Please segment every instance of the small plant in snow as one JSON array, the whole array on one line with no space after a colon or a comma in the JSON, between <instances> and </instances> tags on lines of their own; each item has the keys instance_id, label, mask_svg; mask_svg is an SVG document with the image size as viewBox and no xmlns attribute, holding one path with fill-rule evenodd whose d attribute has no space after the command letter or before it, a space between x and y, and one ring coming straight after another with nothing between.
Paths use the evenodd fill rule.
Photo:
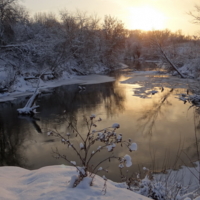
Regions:
<instances>
[{"instance_id":1,"label":"small plant in snow","mask_svg":"<svg viewBox=\"0 0 200 200\"><path fill-rule=\"evenodd\" d=\"M75 135L80 138L81 142L76 146L72 143L72 139L70 138L71 134L68 133L66 134L67 138L63 136L59 133L54 131L50 131L46 134L49 136L52 136L60 138L61 142L68 147L71 147L76 153L82 166L78 166L75 161L70 160L67 155L61 155L57 149L53 153L56 158L61 158L65 160L76 168L78 173L78 177L72 177L70 184L71 187L75 187L83 181L89 183L91 186L93 180L95 176L98 172L102 171L109 172L101 166L104 162L109 161L116 158L119 162L119 168L121 169L125 167L130 167L132 164L131 158L128 154L123 157L119 157L114 155L114 150L117 145L126 146L130 152L137 150L137 143L132 143L131 139L126 140L128 141L123 140L123 134L117 134L116 131L120 126L118 123L113 124L112 126L98 131L92 129L92 127L97 127L96 123L103 120L95 120L96 116L92 114L89 118L83 117L87 127L87 133L85 137L78 131L77 126L77 120L74 119L75 123L70 122L69 125ZM99 152L105 150L109 152L106 157L94 164L91 163L92 159L97 156ZM107 180L104 175L103 179L105 180L103 192L106 193L106 182ZM97 143L103 143L96 148L94 144ZM86 177L87 177L87 181L84 181Z\"/></svg>"},{"instance_id":2,"label":"small plant in snow","mask_svg":"<svg viewBox=\"0 0 200 200\"><path fill-rule=\"evenodd\" d=\"M140 178L139 174L136 179L131 177L127 179L126 178L126 183L129 189L144 196L151 198L155 200L183 200L188 198L189 199L194 199L199 196L199 187L197 187L197 189L193 191L189 191L187 187L183 186L181 182L173 181L172 182L167 179L169 178L167 178L163 180L159 180L155 178L153 172L152 172L148 169L145 167L142 169L146 172L144 178Z\"/></svg>"}]
</instances>

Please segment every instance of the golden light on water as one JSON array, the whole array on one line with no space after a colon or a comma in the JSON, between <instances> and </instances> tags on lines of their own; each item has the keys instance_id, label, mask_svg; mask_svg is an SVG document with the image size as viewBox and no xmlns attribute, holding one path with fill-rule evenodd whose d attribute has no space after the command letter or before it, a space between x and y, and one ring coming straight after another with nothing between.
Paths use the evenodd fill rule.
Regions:
<instances>
[{"instance_id":1,"label":"golden light on water","mask_svg":"<svg viewBox=\"0 0 200 200\"><path fill-rule=\"evenodd\" d=\"M166 18L164 14L153 8L148 6L143 6L139 7L132 7L129 9L128 26L129 29L142 29L140 30L164 29L165 27L165 22Z\"/></svg>"}]
</instances>

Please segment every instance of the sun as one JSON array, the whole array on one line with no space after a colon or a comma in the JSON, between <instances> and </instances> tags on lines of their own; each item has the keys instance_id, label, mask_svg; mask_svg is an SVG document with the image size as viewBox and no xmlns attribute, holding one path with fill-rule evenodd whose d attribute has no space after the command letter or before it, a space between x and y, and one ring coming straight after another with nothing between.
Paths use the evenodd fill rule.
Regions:
<instances>
[{"instance_id":1,"label":"sun","mask_svg":"<svg viewBox=\"0 0 200 200\"><path fill-rule=\"evenodd\" d=\"M166 17L162 13L155 9L151 7L147 6L142 6L144 7L133 7L129 9L128 26L129 29L142 29L140 30L164 29L165 27L165 21Z\"/></svg>"}]
</instances>

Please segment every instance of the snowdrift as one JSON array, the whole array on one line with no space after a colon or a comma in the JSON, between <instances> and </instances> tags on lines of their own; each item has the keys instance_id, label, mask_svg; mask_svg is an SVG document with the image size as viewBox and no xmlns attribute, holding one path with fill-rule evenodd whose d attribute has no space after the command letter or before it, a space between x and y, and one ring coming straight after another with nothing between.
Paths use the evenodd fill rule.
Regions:
<instances>
[{"instance_id":1,"label":"snowdrift","mask_svg":"<svg viewBox=\"0 0 200 200\"><path fill-rule=\"evenodd\" d=\"M0 199L3 200L114 200L112 199L119 200L125 199L128 200L148 200L148 198L142 196L130 191L125 188L120 188L121 184L116 183L109 180L107 182L107 191L105 195L102 192L104 184L104 179L96 175L93 186L89 186L83 182L75 188L71 188L69 183L71 179L71 177L77 174L76 169L73 167L62 165L57 166L50 166L31 171L17 167L0 167Z\"/></svg>"}]
</instances>

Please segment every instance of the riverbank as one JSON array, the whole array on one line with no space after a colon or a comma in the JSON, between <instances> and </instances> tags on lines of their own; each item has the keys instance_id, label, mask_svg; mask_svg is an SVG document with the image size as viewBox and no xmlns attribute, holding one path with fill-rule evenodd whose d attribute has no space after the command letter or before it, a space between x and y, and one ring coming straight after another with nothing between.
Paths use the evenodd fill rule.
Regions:
<instances>
[{"instance_id":1,"label":"riverbank","mask_svg":"<svg viewBox=\"0 0 200 200\"><path fill-rule=\"evenodd\" d=\"M58 87L64 85L70 85L74 84L81 85L95 84L107 82L111 82L115 80L113 77L111 77L104 75L92 74L94 75L76 76L74 75L69 77L65 76L59 79L53 80L44 81L40 81L39 92L43 92L46 91L51 88ZM17 84L13 86L13 90L9 92L5 92L0 94L0 102L10 101L15 99L21 96L31 95L35 90L37 83L37 81L32 82L26 81L25 82L24 77L20 77Z\"/></svg>"},{"instance_id":2,"label":"riverbank","mask_svg":"<svg viewBox=\"0 0 200 200\"><path fill-rule=\"evenodd\" d=\"M120 200L124 199L129 200L148 200L149 198L140 195L121 187L122 184L116 183L112 181L108 180L106 184L106 190L105 195L102 191L104 187L104 179L97 175L95 177L94 184L90 187L87 181L83 181L75 188L70 187L70 183L71 177L77 175L76 169L73 167L62 165L58 165L56 166L50 166L41 168L37 170L32 171L17 167L0 167L0 185L1 183L0 192L0 199L3 200L48 200L52 199L61 200L67 199L72 200Z\"/></svg>"}]
</instances>

